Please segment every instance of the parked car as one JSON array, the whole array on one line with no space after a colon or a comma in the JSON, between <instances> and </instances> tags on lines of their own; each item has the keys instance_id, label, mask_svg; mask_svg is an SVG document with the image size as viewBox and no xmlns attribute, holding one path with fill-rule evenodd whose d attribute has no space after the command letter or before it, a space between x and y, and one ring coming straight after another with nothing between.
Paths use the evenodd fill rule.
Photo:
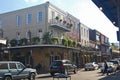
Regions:
<instances>
[{"instance_id":1,"label":"parked car","mask_svg":"<svg viewBox=\"0 0 120 80\"><path fill-rule=\"evenodd\" d=\"M36 74L36 69L28 68L25 67L21 62L13 61L0 61L0 80L11 80L22 79L35 80Z\"/></svg>"},{"instance_id":2,"label":"parked car","mask_svg":"<svg viewBox=\"0 0 120 80\"><path fill-rule=\"evenodd\" d=\"M94 62L89 62L91 63L86 63L85 66L85 71L90 70L94 70L98 69L98 64L97 64Z\"/></svg>"},{"instance_id":3,"label":"parked car","mask_svg":"<svg viewBox=\"0 0 120 80\"><path fill-rule=\"evenodd\" d=\"M114 64L117 68L118 69L120 69L120 62L117 60L111 60L108 62L113 62Z\"/></svg>"},{"instance_id":4,"label":"parked car","mask_svg":"<svg viewBox=\"0 0 120 80\"><path fill-rule=\"evenodd\" d=\"M99 63L98 64L98 69L100 69L103 65L105 63L101 62Z\"/></svg>"},{"instance_id":5,"label":"parked car","mask_svg":"<svg viewBox=\"0 0 120 80\"><path fill-rule=\"evenodd\" d=\"M74 64L69 60L56 60L52 62L50 66L50 74L53 76L55 73L59 73L68 74L68 72L72 72L76 73L77 69L77 66Z\"/></svg>"},{"instance_id":6,"label":"parked car","mask_svg":"<svg viewBox=\"0 0 120 80\"><path fill-rule=\"evenodd\" d=\"M109 73L114 72L118 69L117 68L114 64L113 62L107 62L108 68L107 70ZM102 63L102 65L100 69L103 74L104 71L104 63Z\"/></svg>"}]
</instances>

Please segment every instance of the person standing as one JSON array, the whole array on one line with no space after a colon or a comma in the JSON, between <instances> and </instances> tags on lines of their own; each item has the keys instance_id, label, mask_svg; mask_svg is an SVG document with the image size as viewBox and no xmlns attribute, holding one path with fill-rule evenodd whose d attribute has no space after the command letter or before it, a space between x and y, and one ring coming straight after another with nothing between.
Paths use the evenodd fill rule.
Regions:
<instances>
[{"instance_id":1,"label":"person standing","mask_svg":"<svg viewBox=\"0 0 120 80\"><path fill-rule=\"evenodd\" d=\"M103 76L106 72L108 76L108 67L106 59L104 62L104 67Z\"/></svg>"}]
</instances>

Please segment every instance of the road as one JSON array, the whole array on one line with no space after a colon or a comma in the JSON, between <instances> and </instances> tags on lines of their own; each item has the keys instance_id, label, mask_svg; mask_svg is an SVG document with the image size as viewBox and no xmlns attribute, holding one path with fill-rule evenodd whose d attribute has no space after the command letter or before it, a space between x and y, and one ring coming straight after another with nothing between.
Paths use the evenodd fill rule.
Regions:
<instances>
[{"instance_id":1,"label":"road","mask_svg":"<svg viewBox=\"0 0 120 80\"><path fill-rule=\"evenodd\" d=\"M118 79L115 77L118 73L107 75L109 76L105 75L103 76L100 72L100 70L88 71L84 71L84 69L82 69L78 71L77 74L71 73L68 74L71 76L71 80L115 80L119 80L120 78L119 76L119 79ZM36 77L37 80L53 80L53 77L48 73L44 74L41 74ZM64 78L60 79L59 80L66 80L66 79L62 79ZM54 80L58 80L58 79L55 78ZM70 80L68 78L67 80ZM58 74L57 73L57 75L58 75ZM115 78L116 78L117 79L115 79Z\"/></svg>"},{"instance_id":2,"label":"road","mask_svg":"<svg viewBox=\"0 0 120 80\"><path fill-rule=\"evenodd\" d=\"M120 76L119 75L120 75L120 72L112 73L112 74L110 74L107 76L107 75L103 75L100 73L100 70L95 70L95 71L85 71L82 69L77 72L77 74L74 74L74 73L69 73L70 76L71 76L71 80L120 80ZM47 74L41 74L36 77L36 80L53 80L53 77L48 72ZM59 79L59 80L66 80L66 79L62 78L62 79ZM58 79L55 78L54 80L58 80ZM68 78L67 80L69 80Z\"/></svg>"}]
</instances>

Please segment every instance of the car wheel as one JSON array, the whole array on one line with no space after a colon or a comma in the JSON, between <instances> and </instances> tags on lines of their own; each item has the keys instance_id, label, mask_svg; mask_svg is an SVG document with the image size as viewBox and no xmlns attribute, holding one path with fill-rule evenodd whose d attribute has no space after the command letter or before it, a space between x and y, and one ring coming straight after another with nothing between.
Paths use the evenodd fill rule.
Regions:
<instances>
[{"instance_id":1,"label":"car wheel","mask_svg":"<svg viewBox=\"0 0 120 80\"><path fill-rule=\"evenodd\" d=\"M85 71L89 70L85 68Z\"/></svg>"},{"instance_id":2,"label":"car wheel","mask_svg":"<svg viewBox=\"0 0 120 80\"><path fill-rule=\"evenodd\" d=\"M68 70L66 68L64 71L64 74L68 75L66 74L68 74Z\"/></svg>"},{"instance_id":3,"label":"car wheel","mask_svg":"<svg viewBox=\"0 0 120 80\"><path fill-rule=\"evenodd\" d=\"M31 80L35 80L35 73L31 73L28 79Z\"/></svg>"},{"instance_id":4,"label":"car wheel","mask_svg":"<svg viewBox=\"0 0 120 80\"><path fill-rule=\"evenodd\" d=\"M55 73L50 73L52 77L53 76L54 76Z\"/></svg>"},{"instance_id":5,"label":"car wheel","mask_svg":"<svg viewBox=\"0 0 120 80\"><path fill-rule=\"evenodd\" d=\"M4 80L12 80L10 76L6 76L5 75Z\"/></svg>"},{"instance_id":6,"label":"car wheel","mask_svg":"<svg viewBox=\"0 0 120 80\"><path fill-rule=\"evenodd\" d=\"M74 74L76 74L77 70L78 69L74 69Z\"/></svg>"}]
</instances>

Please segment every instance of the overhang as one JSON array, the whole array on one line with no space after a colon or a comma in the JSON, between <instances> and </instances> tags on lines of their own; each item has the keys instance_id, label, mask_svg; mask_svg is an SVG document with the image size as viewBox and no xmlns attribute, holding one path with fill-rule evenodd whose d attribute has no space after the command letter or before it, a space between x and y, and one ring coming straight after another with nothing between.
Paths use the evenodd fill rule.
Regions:
<instances>
[{"instance_id":1,"label":"overhang","mask_svg":"<svg viewBox=\"0 0 120 80\"><path fill-rule=\"evenodd\" d=\"M97 6L98 8L102 8L102 11L113 24L117 27L119 27L120 25L118 23L118 14L117 9L118 7L116 6L120 6L120 3L117 2L117 0L92 0ZM119 2L120 2L120 1L119 0ZM120 15L120 14L119 13L119 15Z\"/></svg>"}]
</instances>

